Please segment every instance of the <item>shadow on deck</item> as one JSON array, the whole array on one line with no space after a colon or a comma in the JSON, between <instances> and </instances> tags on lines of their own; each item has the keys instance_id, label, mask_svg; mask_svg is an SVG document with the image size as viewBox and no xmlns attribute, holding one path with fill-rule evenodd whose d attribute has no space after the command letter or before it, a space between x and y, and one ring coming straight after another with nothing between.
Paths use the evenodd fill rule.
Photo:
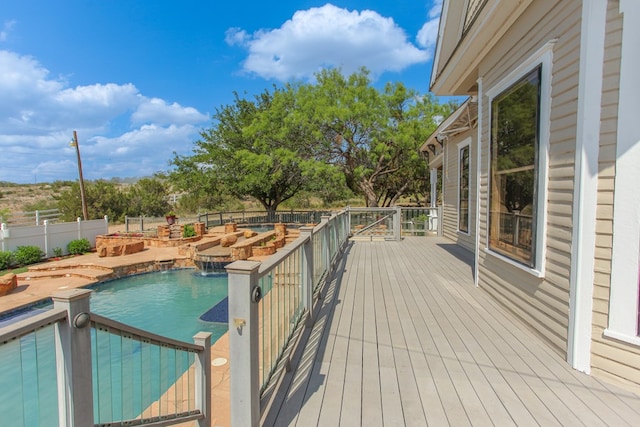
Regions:
<instances>
[{"instance_id":1,"label":"shadow on deck","mask_svg":"<svg viewBox=\"0 0 640 427\"><path fill-rule=\"evenodd\" d=\"M442 238L407 238L400 242L357 242L352 244L336 275L327 287L313 327L307 329L293 361L293 370L286 374L276 397L263 416L263 426L334 426L449 425L640 425L640 397L572 369L560 356L480 289L474 287L472 273L473 255Z\"/></svg>"}]
</instances>

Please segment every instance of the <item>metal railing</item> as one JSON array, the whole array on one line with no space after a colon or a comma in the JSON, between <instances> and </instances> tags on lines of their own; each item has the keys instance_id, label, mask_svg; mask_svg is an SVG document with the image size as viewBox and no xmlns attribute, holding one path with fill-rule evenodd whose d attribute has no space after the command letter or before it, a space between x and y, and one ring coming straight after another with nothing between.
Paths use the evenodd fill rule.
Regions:
<instances>
[{"instance_id":1,"label":"metal railing","mask_svg":"<svg viewBox=\"0 0 640 427\"><path fill-rule=\"evenodd\" d=\"M530 215L526 215L516 211L512 212L505 212L501 211L493 214L499 218L499 228L500 232L499 236L499 240L504 243L511 245L516 248L519 248L530 251L532 247L533 223L533 217Z\"/></svg>"},{"instance_id":2,"label":"metal railing","mask_svg":"<svg viewBox=\"0 0 640 427\"><path fill-rule=\"evenodd\" d=\"M280 376L286 367L302 325L310 325L314 314L315 294L326 282L336 264L340 259L349 237L349 211L344 211L330 217L324 215L317 227L301 227L300 237L262 263L247 261L237 261L227 266L229 294L229 351L232 362L230 378L231 425L256 426L259 422L262 403L268 400Z\"/></svg>"},{"instance_id":3,"label":"metal railing","mask_svg":"<svg viewBox=\"0 0 640 427\"><path fill-rule=\"evenodd\" d=\"M241 224L257 225L275 223L300 224L314 224L319 222L322 215L330 215L331 211L315 210L291 210L289 211L277 211L273 212L261 211L238 211L222 212L206 213L198 215L198 222L204 222L207 228L222 225L229 222L234 222Z\"/></svg>"},{"instance_id":4,"label":"metal railing","mask_svg":"<svg viewBox=\"0 0 640 427\"><path fill-rule=\"evenodd\" d=\"M408 207L401 207L401 232L403 236L407 235L412 236L425 236L433 233L442 234L439 225L439 211L442 209L438 207L424 207L420 208Z\"/></svg>"},{"instance_id":5,"label":"metal railing","mask_svg":"<svg viewBox=\"0 0 640 427\"><path fill-rule=\"evenodd\" d=\"M90 312L89 297L91 290L75 289L53 295L54 308L0 329L0 359L2 363L1 385L12 389L10 401L4 400L0 405L0 419L9 420L16 426L101 426L148 425L167 426L195 420L201 426L211 426L211 388L210 333L197 333L193 344L174 340L131 327Z\"/></svg>"},{"instance_id":6,"label":"metal railing","mask_svg":"<svg viewBox=\"0 0 640 427\"><path fill-rule=\"evenodd\" d=\"M348 208L350 216L351 234L355 237L372 239L376 238L388 240L400 240L402 235L423 236L435 233L442 235L438 219L441 208L415 208L395 207L393 208Z\"/></svg>"},{"instance_id":7,"label":"metal railing","mask_svg":"<svg viewBox=\"0 0 640 427\"><path fill-rule=\"evenodd\" d=\"M150 237L154 237L157 231L157 227L160 225L166 225L167 221L166 217L129 216L125 216L124 227L125 225L125 232L139 232L143 233L145 232L150 233ZM190 216L181 216L176 218L177 223L184 224L191 224L195 222L199 222L199 216L192 215Z\"/></svg>"}]
</instances>

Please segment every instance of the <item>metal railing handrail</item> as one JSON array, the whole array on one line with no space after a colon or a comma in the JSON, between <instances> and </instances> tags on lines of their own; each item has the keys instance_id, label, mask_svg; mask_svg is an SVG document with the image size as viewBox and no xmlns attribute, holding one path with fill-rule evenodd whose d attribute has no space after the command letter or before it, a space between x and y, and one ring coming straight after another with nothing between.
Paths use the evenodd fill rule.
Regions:
<instances>
[{"instance_id":1,"label":"metal railing handrail","mask_svg":"<svg viewBox=\"0 0 640 427\"><path fill-rule=\"evenodd\" d=\"M392 216L394 214L390 214L385 216L369 225L361 229L356 231L354 234L355 235L361 234L378 225L386 220Z\"/></svg>"},{"instance_id":2,"label":"metal railing handrail","mask_svg":"<svg viewBox=\"0 0 640 427\"><path fill-rule=\"evenodd\" d=\"M266 275L274 269L295 250L304 245L310 238L310 236L302 235L292 242L288 244L284 247L263 261L260 265L258 272L258 276L262 277Z\"/></svg>"},{"instance_id":3,"label":"metal railing handrail","mask_svg":"<svg viewBox=\"0 0 640 427\"><path fill-rule=\"evenodd\" d=\"M54 308L52 309L18 321L2 328L0 328L0 344L6 344L11 341L21 338L46 326L59 322L67 317L67 309Z\"/></svg>"},{"instance_id":4,"label":"metal railing handrail","mask_svg":"<svg viewBox=\"0 0 640 427\"><path fill-rule=\"evenodd\" d=\"M150 344L157 345L166 346L172 349L189 351L194 352L199 352L204 351L204 347L199 345L166 337L125 324L91 312L90 317L92 326L98 324L107 327L116 331L129 334L148 340Z\"/></svg>"}]
</instances>

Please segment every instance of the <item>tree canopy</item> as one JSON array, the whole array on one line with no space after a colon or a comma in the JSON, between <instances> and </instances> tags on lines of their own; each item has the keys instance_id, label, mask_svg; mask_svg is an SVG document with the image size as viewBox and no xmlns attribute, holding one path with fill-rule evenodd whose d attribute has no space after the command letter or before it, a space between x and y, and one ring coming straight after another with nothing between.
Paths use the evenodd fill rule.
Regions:
<instances>
[{"instance_id":1,"label":"tree canopy","mask_svg":"<svg viewBox=\"0 0 640 427\"><path fill-rule=\"evenodd\" d=\"M256 198L267 211L275 211L280 204L302 191L313 191L327 200L349 191L365 198L367 206L391 206L403 195L421 193L427 186L426 162L419 157L418 147L437 126L434 117L449 115L451 104L440 105L429 95L420 95L399 83L387 84L382 93L373 87L366 68L345 78L337 68L317 73L315 83L292 83L265 91L251 99L241 98L236 92L233 104L219 107L213 117L213 126L203 131L191 154L186 156L175 155L171 162L176 167L169 175L187 191L198 191L206 187L209 192Z\"/></svg>"}]
</instances>

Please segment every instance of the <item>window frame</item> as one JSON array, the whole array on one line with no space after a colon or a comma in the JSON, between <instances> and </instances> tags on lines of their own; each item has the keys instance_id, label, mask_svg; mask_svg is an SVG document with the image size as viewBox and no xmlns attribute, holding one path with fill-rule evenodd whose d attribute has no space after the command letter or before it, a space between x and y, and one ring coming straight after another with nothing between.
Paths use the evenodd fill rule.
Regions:
<instances>
[{"instance_id":1,"label":"window frame","mask_svg":"<svg viewBox=\"0 0 640 427\"><path fill-rule=\"evenodd\" d=\"M458 214L457 229L458 232L466 235L470 235L471 219L470 199L471 177L471 153L470 148L471 138L469 137L457 144L458 154L458 158L457 162L458 166L457 200L457 216ZM461 223L461 205L462 199L461 195L462 187L462 152L466 149L467 153L467 204L467 212L466 231L460 227Z\"/></svg>"},{"instance_id":2,"label":"window frame","mask_svg":"<svg viewBox=\"0 0 640 427\"><path fill-rule=\"evenodd\" d=\"M553 61L553 50L556 40L551 40L543 46L485 92L488 102L489 123L487 144L488 152L486 168L487 172L487 184L486 199L487 213L486 218L487 224L486 238L484 242L484 252L502 260L511 265L542 279L545 273L547 213L548 164L550 132L551 94L551 81ZM535 242L535 249L533 255L534 261L533 266L526 265L519 261L494 250L490 246L489 214L490 204L490 191L492 183L491 174L491 142L492 101L538 67L540 67L539 109L538 132L538 156L536 166L538 175L535 190L536 211L534 220L535 224L535 232L532 238Z\"/></svg>"}]
</instances>

